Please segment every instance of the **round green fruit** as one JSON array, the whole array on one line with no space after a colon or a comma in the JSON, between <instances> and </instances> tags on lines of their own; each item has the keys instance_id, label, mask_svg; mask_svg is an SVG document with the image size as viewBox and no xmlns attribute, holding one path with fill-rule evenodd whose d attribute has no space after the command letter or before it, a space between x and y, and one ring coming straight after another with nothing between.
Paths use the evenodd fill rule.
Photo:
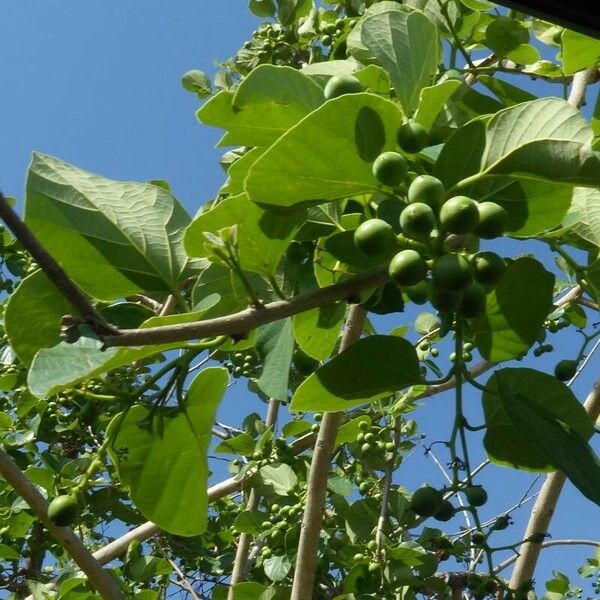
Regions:
<instances>
[{"instance_id":1,"label":"round green fruit","mask_svg":"<svg viewBox=\"0 0 600 600\"><path fill-rule=\"evenodd\" d=\"M497 253L486 251L477 253L472 257L471 261L474 271L474 278L480 283L487 285L496 285L502 277L506 269L506 265L503 259Z\"/></svg>"},{"instance_id":2,"label":"round green fruit","mask_svg":"<svg viewBox=\"0 0 600 600\"><path fill-rule=\"evenodd\" d=\"M448 500L443 500L441 505L439 509L433 515L436 520L440 521L445 522L451 519L455 515L455 510L452 504Z\"/></svg>"},{"instance_id":3,"label":"round green fruit","mask_svg":"<svg viewBox=\"0 0 600 600\"><path fill-rule=\"evenodd\" d=\"M561 360L555 367L554 371L555 377L561 381L567 381L573 378L576 374L578 365L578 361L574 360L570 360Z\"/></svg>"},{"instance_id":4,"label":"round green fruit","mask_svg":"<svg viewBox=\"0 0 600 600\"><path fill-rule=\"evenodd\" d=\"M416 122L408 122L401 126L397 135L398 146L404 151L408 153L417 153L427 146L428 140L428 132L422 125Z\"/></svg>"},{"instance_id":5,"label":"round green fruit","mask_svg":"<svg viewBox=\"0 0 600 600\"><path fill-rule=\"evenodd\" d=\"M361 83L357 78L350 75L344 75L342 76L337 76L331 77L325 86L324 91L324 97L328 100L338 97L345 94L351 94L363 92L363 87Z\"/></svg>"},{"instance_id":6,"label":"round green fruit","mask_svg":"<svg viewBox=\"0 0 600 600\"><path fill-rule=\"evenodd\" d=\"M428 301L431 294L431 282L427 280L424 280L412 286L403 287L402 290L409 299L414 303L418 305L424 304Z\"/></svg>"},{"instance_id":7,"label":"round green fruit","mask_svg":"<svg viewBox=\"0 0 600 600\"><path fill-rule=\"evenodd\" d=\"M479 546L484 544L486 539L486 537L484 533L480 531L477 531L472 534L471 539L472 543L475 545Z\"/></svg>"},{"instance_id":8,"label":"round green fruit","mask_svg":"<svg viewBox=\"0 0 600 600\"><path fill-rule=\"evenodd\" d=\"M50 503L47 510L48 519L54 524L60 526L67 526L73 523L79 514L79 505L77 499L71 495L61 495L54 498Z\"/></svg>"},{"instance_id":9,"label":"round green fruit","mask_svg":"<svg viewBox=\"0 0 600 600\"><path fill-rule=\"evenodd\" d=\"M435 515L442 506L443 502L443 497L441 492L429 486L425 486L416 490L413 494L410 501L410 508L416 514L423 517L429 517Z\"/></svg>"},{"instance_id":10,"label":"round green fruit","mask_svg":"<svg viewBox=\"0 0 600 600\"><path fill-rule=\"evenodd\" d=\"M406 160L401 154L391 151L380 153L373 163L372 172L375 178L381 183L390 187L397 187L406 177L408 166Z\"/></svg>"},{"instance_id":11,"label":"round green fruit","mask_svg":"<svg viewBox=\"0 0 600 600\"><path fill-rule=\"evenodd\" d=\"M420 202L414 202L405 207L400 216L400 226L405 236L417 240L427 239L435 226L435 216L431 207L427 204Z\"/></svg>"},{"instance_id":12,"label":"round green fruit","mask_svg":"<svg viewBox=\"0 0 600 600\"><path fill-rule=\"evenodd\" d=\"M443 184L439 179L429 175L420 175L412 181L408 189L408 199L410 203L418 202L426 204L436 211L440 208L444 201L445 191Z\"/></svg>"},{"instance_id":13,"label":"round green fruit","mask_svg":"<svg viewBox=\"0 0 600 600\"><path fill-rule=\"evenodd\" d=\"M440 312L444 313L447 312L456 312L460 307L462 299L462 293L458 291L453 291L441 289L433 287L431 292L430 301L433 307Z\"/></svg>"},{"instance_id":14,"label":"round green fruit","mask_svg":"<svg viewBox=\"0 0 600 600\"><path fill-rule=\"evenodd\" d=\"M95 404L91 402L86 402L82 407L79 413L78 419L83 425L90 426L96 422L98 418L98 410Z\"/></svg>"},{"instance_id":15,"label":"round green fruit","mask_svg":"<svg viewBox=\"0 0 600 600\"><path fill-rule=\"evenodd\" d=\"M510 518L508 515L502 515L498 517L494 523L492 528L495 530L504 530L508 528L511 523Z\"/></svg>"},{"instance_id":16,"label":"round green fruit","mask_svg":"<svg viewBox=\"0 0 600 600\"><path fill-rule=\"evenodd\" d=\"M477 318L484 314L486 307L486 293L482 286L475 282L471 282L463 291L461 303L458 311L464 318Z\"/></svg>"},{"instance_id":17,"label":"round green fruit","mask_svg":"<svg viewBox=\"0 0 600 600\"><path fill-rule=\"evenodd\" d=\"M487 239L493 239L501 236L505 232L508 221L508 212L501 206L493 202L483 202L478 204L479 216L479 222L474 231L480 238Z\"/></svg>"},{"instance_id":18,"label":"round green fruit","mask_svg":"<svg viewBox=\"0 0 600 600\"><path fill-rule=\"evenodd\" d=\"M425 279L428 269L426 262L417 251L409 249L398 252L390 262L388 270L391 279L401 286L413 286Z\"/></svg>"},{"instance_id":19,"label":"round green fruit","mask_svg":"<svg viewBox=\"0 0 600 600\"><path fill-rule=\"evenodd\" d=\"M441 207L439 217L442 228L448 232L459 234L468 233L474 230L479 221L479 212L477 203L472 199L465 196L455 196L446 201Z\"/></svg>"},{"instance_id":20,"label":"round green fruit","mask_svg":"<svg viewBox=\"0 0 600 600\"><path fill-rule=\"evenodd\" d=\"M394 246L395 236L392 226L381 219L369 219L361 224L355 231L354 236L354 242L358 249L363 253L370 256L376 256L384 253Z\"/></svg>"},{"instance_id":21,"label":"round green fruit","mask_svg":"<svg viewBox=\"0 0 600 600\"><path fill-rule=\"evenodd\" d=\"M467 487L464 492L467 500L470 505L478 507L483 505L487 502L488 498L487 493L483 487L478 485Z\"/></svg>"},{"instance_id":22,"label":"round green fruit","mask_svg":"<svg viewBox=\"0 0 600 600\"><path fill-rule=\"evenodd\" d=\"M286 257L288 261L292 264L299 265L305 262L309 258L309 253L305 246L301 242L293 239L286 250Z\"/></svg>"},{"instance_id":23,"label":"round green fruit","mask_svg":"<svg viewBox=\"0 0 600 600\"><path fill-rule=\"evenodd\" d=\"M463 256L459 254L447 254L440 257L434 262L432 270L433 286L439 289L453 291L462 291L473 281L473 269L467 259Z\"/></svg>"}]
</instances>

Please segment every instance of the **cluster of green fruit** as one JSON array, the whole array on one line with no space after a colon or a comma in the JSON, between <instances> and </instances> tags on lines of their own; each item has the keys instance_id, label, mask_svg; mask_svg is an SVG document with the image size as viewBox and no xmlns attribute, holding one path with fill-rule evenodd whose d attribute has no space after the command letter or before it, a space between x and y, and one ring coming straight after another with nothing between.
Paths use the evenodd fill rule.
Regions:
<instances>
[{"instance_id":1,"label":"cluster of green fruit","mask_svg":"<svg viewBox=\"0 0 600 600\"><path fill-rule=\"evenodd\" d=\"M268 62L272 60L275 62L288 60L291 56L293 51L292 47L298 40L297 36L292 30L283 30L280 26L269 23L263 25L257 30L253 31L253 39L244 44L244 49L250 51L254 52L259 62Z\"/></svg>"},{"instance_id":2,"label":"cluster of green fruit","mask_svg":"<svg viewBox=\"0 0 600 600\"><path fill-rule=\"evenodd\" d=\"M425 518L431 517L444 522L450 520L454 515L456 511L452 503L445 499L442 491L426 485L415 491L411 497L409 506L414 513L419 516ZM467 500L469 506L479 507L485 504L488 498L487 493L483 487L478 485L471 485L462 490Z\"/></svg>"},{"instance_id":3,"label":"cluster of green fruit","mask_svg":"<svg viewBox=\"0 0 600 600\"><path fill-rule=\"evenodd\" d=\"M263 521L261 525L261 537L266 538L270 543L262 547L261 552L262 559L268 558L278 551L279 547L283 548L284 537L299 533L299 527L304 509L304 505L300 497L295 497L286 504L273 503L270 507L268 520Z\"/></svg>"},{"instance_id":4,"label":"cluster of green fruit","mask_svg":"<svg viewBox=\"0 0 600 600\"><path fill-rule=\"evenodd\" d=\"M453 237L467 236L491 239L501 236L505 231L508 215L500 205L492 202L478 202L465 196L455 196L447 199L443 184L437 178L422 174L412 181L408 189L408 202L402 206L399 216L400 236L396 236L392 224L376 217L365 221L354 232L354 243L362 253L369 256L385 258L403 244L414 245L396 252L389 264L389 277L399 285L407 297L416 304L423 304L428 301L440 312L457 312L466 318L477 318L485 312L486 296L501 279L506 267L504 260L495 253L487 251L470 254L465 250L456 250L449 243ZM387 170L391 164L400 165L398 159L389 160L388 155L395 154L404 161L400 154L387 152L374 161L374 172L380 181L390 185L392 180Z\"/></svg>"},{"instance_id":5,"label":"cluster of green fruit","mask_svg":"<svg viewBox=\"0 0 600 600\"><path fill-rule=\"evenodd\" d=\"M338 37L345 32L347 26L352 29L356 24L356 20L340 18L333 22L327 22L321 23L319 27L320 43L324 46L328 47L333 45Z\"/></svg>"},{"instance_id":6,"label":"cluster of green fruit","mask_svg":"<svg viewBox=\"0 0 600 600\"><path fill-rule=\"evenodd\" d=\"M246 352L235 352L229 355L229 360L223 363L234 378L246 377L247 378L254 378L260 375L260 372L262 367L258 355L250 350Z\"/></svg>"},{"instance_id":7,"label":"cluster of green fruit","mask_svg":"<svg viewBox=\"0 0 600 600\"><path fill-rule=\"evenodd\" d=\"M391 441L388 428L384 428L370 425L366 420L359 423L360 432L357 436L356 442L360 445L360 452L362 455L379 454L384 454L385 458L391 458L393 453L396 449L396 444ZM359 485L359 490L362 494L365 491Z\"/></svg>"}]
</instances>

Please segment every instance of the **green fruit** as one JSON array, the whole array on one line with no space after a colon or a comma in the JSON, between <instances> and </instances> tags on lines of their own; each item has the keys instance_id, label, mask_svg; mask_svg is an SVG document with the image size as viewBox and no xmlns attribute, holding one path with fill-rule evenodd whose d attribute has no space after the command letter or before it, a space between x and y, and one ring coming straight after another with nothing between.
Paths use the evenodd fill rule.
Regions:
<instances>
[{"instance_id":1,"label":"green fruit","mask_svg":"<svg viewBox=\"0 0 600 600\"><path fill-rule=\"evenodd\" d=\"M370 540L367 545L367 549L372 551L376 549L377 548L377 544L375 540Z\"/></svg>"},{"instance_id":2,"label":"green fruit","mask_svg":"<svg viewBox=\"0 0 600 600\"><path fill-rule=\"evenodd\" d=\"M455 196L446 201L441 207L439 217L442 228L448 232L459 234L467 233L473 230L477 225L479 221L479 212L477 203L472 199L465 196Z\"/></svg>"},{"instance_id":3,"label":"green fruit","mask_svg":"<svg viewBox=\"0 0 600 600\"><path fill-rule=\"evenodd\" d=\"M436 520L440 521L445 522L451 519L455 515L455 510L452 504L448 500L443 500L443 501L440 507L433 516Z\"/></svg>"},{"instance_id":4,"label":"green fruit","mask_svg":"<svg viewBox=\"0 0 600 600\"><path fill-rule=\"evenodd\" d=\"M470 505L478 507L484 505L487 501L488 497L487 493L483 487L478 485L474 485L466 488L464 492L467 500Z\"/></svg>"},{"instance_id":5,"label":"green fruit","mask_svg":"<svg viewBox=\"0 0 600 600\"><path fill-rule=\"evenodd\" d=\"M358 249L363 253L370 256L376 256L384 253L392 248L395 242L395 235L392 226L386 222L380 219L370 219L360 224L354 233L354 242Z\"/></svg>"},{"instance_id":6,"label":"green fruit","mask_svg":"<svg viewBox=\"0 0 600 600\"><path fill-rule=\"evenodd\" d=\"M325 46L331 46L333 42L332 37L328 35L323 35L320 40L322 45Z\"/></svg>"},{"instance_id":7,"label":"green fruit","mask_svg":"<svg viewBox=\"0 0 600 600\"><path fill-rule=\"evenodd\" d=\"M428 301L431 294L431 282L427 280L424 280L412 286L403 287L402 290L411 301L416 304L419 305L425 304Z\"/></svg>"},{"instance_id":8,"label":"green fruit","mask_svg":"<svg viewBox=\"0 0 600 600\"><path fill-rule=\"evenodd\" d=\"M472 282L463 290L461 303L457 311L464 317L469 318L477 318L485 313L486 305L486 295L485 291L481 285L475 282Z\"/></svg>"},{"instance_id":9,"label":"green fruit","mask_svg":"<svg viewBox=\"0 0 600 600\"><path fill-rule=\"evenodd\" d=\"M435 225L435 216L431 207L425 203L419 202L415 202L405 207L400 216L400 226L405 236L417 240L428 238Z\"/></svg>"},{"instance_id":10,"label":"green fruit","mask_svg":"<svg viewBox=\"0 0 600 600\"><path fill-rule=\"evenodd\" d=\"M477 531L472 534L471 539L471 540L474 545L481 545L485 543L486 537L484 533L480 531Z\"/></svg>"},{"instance_id":11,"label":"green fruit","mask_svg":"<svg viewBox=\"0 0 600 600\"><path fill-rule=\"evenodd\" d=\"M402 150L408 153L416 153L425 148L428 142L428 132L423 126L416 122L408 122L400 127L397 136L398 144Z\"/></svg>"},{"instance_id":12,"label":"green fruit","mask_svg":"<svg viewBox=\"0 0 600 600\"><path fill-rule=\"evenodd\" d=\"M406 160L401 154L391 151L380 153L373 163L372 172L375 178L381 183L394 188L404 181L407 173L408 167Z\"/></svg>"},{"instance_id":13,"label":"green fruit","mask_svg":"<svg viewBox=\"0 0 600 600\"><path fill-rule=\"evenodd\" d=\"M433 307L440 312L456 312L460 307L462 299L462 293L458 291L453 291L441 289L433 287L431 294L430 301Z\"/></svg>"},{"instance_id":14,"label":"green fruit","mask_svg":"<svg viewBox=\"0 0 600 600\"><path fill-rule=\"evenodd\" d=\"M368 570L371 574L372 573L379 571L380 567L380 566L378 562L370 562L368 566Z\"/></svg>"},{"instance_id":15,"label":"green fruit","mask_svg":"<svg viewBox=\"0 0 600 600\"><path fill-rule=\"evenodd\" d=\"M67 526L73 523L78 516L80 511L79 505L77 499L71 495L61 495L54 498L50 503L47 510L48 519L54 524L60 526Z\"/></svg>"},{"instance_id":16,"label":"green fruit","mask_svg":"<svg viewBox=\"0 0 600 600\"><path fill-rule=\"evenodd\" d=\"M391 278L398 284L402 286L413 286L425 279L428 269L426 262L417 251L410 249L399 251L393 258L389 265L388 271Z\"/></svg>"},{"instance_id":17,"label":"green fruit","mask_svg":"<svg viewBox=\"0 0 600 600\"><path fill-rule=\"evenodd\" d=\"M439 179L429 175L420 175L412 181L408 189L408 199L410 203L416 202L420 202L428 205L435 211L439 210L444 201L445 191L443 184Z\"/></svg>"},{"instance_id":18,"label":"green fruit","mask_svg":"<svg viewBox=\"0 0 600 600\"><path fill-rule=\"evenodd\" d=\"M574 360L561 360L555 367L554 371L555 377L561 381L567 381L573 378L576 374L578 365L578 361Z\"/></svg>"},{"instance_id":19,"label":"green fruit","mask_svg":"<svg viewBox=\"0 0 600 600\"><path fill-rule=\"evenodd\" d=\"M473 281L473 269L469 261L463 256L459 254L445 254L433 262L432 274L433 284L435 288L452 291L462 291Z\"/></svg>"},{"instance_id":20,"label":"green fruit","mask_svg":"<svg viewBox=\"0 0 600 600\"><path fill-rule=\"evenodd\" d=\"M79 413L78 419L82 424L90 426L94 424L97 420L98 416L98 412L97 408L95 404L91 402L86 402L82 407Z\"/></svg>"},{"instance_id":21,"label":"green fruit","mask_svg":"<svg viewBox=\"0 0 600 600\"><path fill-rule=\"evenodd\" d=\"M359 562L363 560L364 560L365 557L364 554L360 553L356 553L353 557L353 561L355 562Z\"/></svg>"},{"instance_id":22,"label":"green fruit","mask_svg":"<svg viewBox=\"0 0 600 600\"><path fill-rule=\"evenodd\" d=\"M292 264L300 265L306 261L309 257L309 253L305 246L300 242L294 239L289 245L286 251L286 257L288 261Z\"/></svg>"},{"instance_id":23,"label":"green fruit","mask_svg":"<svg viewBox=\"0 0 600 600\"><path fill-rule=\"evenodd\" d=\"M361 83L357 78L350 75L344 75L342 76L335 76L329 79L324 89L324 97L328 100L338 97L345 94L351 94L363 92L363 87Z\"/></svg>"},{"instance_id":24,"label":"green fruit","mask_svg":"<svg viewBox=\"0 0 600 600\"><path fill-rule=\"evenodd\" d=\"M506 229L508 218L508 214L502 206L493 202L483 202L478 204L479 216L479 222L474 231L480 238L487 239L493 239L502 235Z\"/></svg>"},{"instance_id":25,"label":"green fruit","mask_svg":"<svg viewBox=\"0 0 600 600\"><path fill-rule=\"evenodd\" d=\"M416 514L423 517L429 517L434 515L442 507L443 501L443 497L441 492L427 485L416 490L413 494L410 501L410 507L413 511Z\"/></svg>"},{"instance_id":26,"label":"green fruit","mask_svg":"<svg viewBox=\"0 0 600 600\"><path fill-rule=\"evenodd\" d=\"M498 530L498 531L507 529L511 522L510 521L510 517L507 515L503 515L499 517L498 517L494 523L492 527L494 530Z\"/></svg>"},{"instance_id":27,"label":"green fruit","mask_svg":"<svg viewBox=\"0 0 600 600\"><path fill-rule=\"evenodd\" d=\"M474 269L474 275L476 280L480 283L488 285L494 285L498 283L502 277L506 269L506 265L504 261L500 256L493 252L486 251L475 254L471 259L471 263Z\"/></svg>"}]
</instances>

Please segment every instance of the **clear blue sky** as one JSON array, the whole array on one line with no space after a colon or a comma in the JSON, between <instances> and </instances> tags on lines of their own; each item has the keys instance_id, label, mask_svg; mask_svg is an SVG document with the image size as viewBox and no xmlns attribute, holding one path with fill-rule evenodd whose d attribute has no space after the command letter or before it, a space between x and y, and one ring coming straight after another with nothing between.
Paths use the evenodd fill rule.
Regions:
<instances>
[{"instance_id":1,"label":"clear blue sky","mask_svg":"<svg viewBox=\"0 0 600 600\"><path fill-rule=\"evenodd\" d=\"M184 0L171 4L157 1L106 0L86 3L79 0L45 0L38 2L7 1L0 3L0 33L3 45L0 67L1 111L0 190L21 200L27 166L32 150L43 151L107 177L131 180L166 179L191 214L215 192L224 179L214 146L221 133L197 123L194 114L199 101L180 86L181 74L195 67L214 74L214 60L225 59L235 52L256 26L257 20L248 13L245 0L214 1ZM562 497L552 528L553 539L600 537L598 510L568 484ZM480 478L495 499L484 517L511 506L532 479L530 475L491 467ZM452 398L445 396L431 398L417 414L430 441L448 438L452 414ZM542 559L538 582L546 579L554 567L571 575L592 549L568 548L549 549ZM421 484L425 476L434 485L443 485L439 473L419 448L400 470L401 483L410 489ZM238 380L220 418L238 424L251 402ZM552 337L558 350L542 363L549 369L560 358L570 357L571 351ZM593 373L584 375L574 388L582 398L593 383ZM507 536L511 542L518 537L527 511L522 511ZM477 408L479 392L468 390L466 401ZM545 88L537 93L562 93L560 86ZM510 248L525 251L531 247L521 243Z\"/></svg>"}]
</instances>

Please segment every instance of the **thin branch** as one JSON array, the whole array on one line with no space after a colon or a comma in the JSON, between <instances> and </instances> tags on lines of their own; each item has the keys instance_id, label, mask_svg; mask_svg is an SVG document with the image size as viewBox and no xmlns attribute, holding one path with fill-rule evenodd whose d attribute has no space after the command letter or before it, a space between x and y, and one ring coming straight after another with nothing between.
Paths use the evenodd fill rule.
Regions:
<instances>
[{"instance_id":1,"label":"thin branch","mask_svg":"<svg viewBox=\"0 0 600 600\"><path fill-rule=\"evenodd\" d=\"M540 544L541 548L546 548L556 546L585 545L585 546L600 547L600 541L583 539L563 539L559 540L552 540L546 541ZM498 573L505 569L518 560L519 556L518 553L508 558L501 563L494 569L494 573Z\"/></svg>"},{"instance_id":2,"label":"thin branch","mask_svg":"<svg viewBox=\"0 0 600 600\"><path fill-rule=\"evenodd\" d=\"M92 305L88 299L69 277L58 263L43 247L29 228L13 209L0 191L0 216L23 247L34 259L51 282L91 327L99 334L118 334L118 329L107 321Z\"/></svg>"},{"instance_id":3,"label":"thin branch","mask_svg":"<svg viewBox=\"0 0 600 600\"><path fill-rule=\"evenodd\" d=\"M573 106L577 108L581 107L585 103L585 99L587 87L595 70L593 69L587 69L574 74L571 89L568 99L568 102Z\"/></svg>"},{"instance_id":4,"label":"thin branch","mask_svg":"<svg viewBox=\"0 0 600 600\"><path fill-rule=\"evenodd\" d=\"M238 583L242 582L247 576L248 570L250 565L249 560L249 553L252 540L252 536L246 533L241 533L239 537L231 578L230 585L228 592L227 600L234 600L234 586ZM265 420L266 426L275 429L280 402L274 399L270 399ZM254 487L249 494L245 509L249 511L253 511L259 506L260 496Z\"/></svg>"},{"instance_id":5,"label":"thin branch","mask_svg":"<svg viewBox=\"0 0 600 600\"><path fill-rule=\"evenodd\" d=\"M600 311L600 307L596 303L589 299L583 297L579 297L575 302L590 309L598 312Z\"/></svg>"},{"instance_id":6,"label":"thin branch","mask_svg":"<svg viewBox=\"0 0 600 600\"><path fill-rule=\"evenodd\" d=\"M306 505L302 522L293 582L290 600L311 600L313 596L313 590L317 560L317 555L323 514L327 488L327 481L336 435L343 417L343 412L326 412L323 417L315 445L308 480ZM366 317L366 310L359 305L353 305L348 316L345 329L340 346L340 353L361 337Z\"/></svg>"},{"instance_id":7,"label":"thin branch","mask_svg":"<svg viewBox=\"0 0 600 600\"><path fill-rule=\"evenodd\" d=\"M255 328L314 308L350 298L359 292L384 284L390 278L385 267L377 270L355 276L340 283L308 292L297 296L288 301L280 300L257 306L253 306L234 314L198 322L142 329L121 330L120 335L108 335L103 337L105 347L150 345L213 337L219 335L242 337Z\"/></svg>"},{"instance_id":8,"label":"thin branch","mask_svg":"<svg viewBox=\"0 0 600 600\"><path fill-rule=\"evenodd\" d=\"M158 547L160 548L161 552L176 573L179 579L179 584L181 588L186 590L192 596L193 600L202 600L200 596L196 592L184 573L180 568L175 561L168 556L168 554L159 542L157 542Z\"/></svg>"},{"instance_id":9,"label":"thin branch","mask_svg":"<svg viewBox=\"0 0 600 600\"><path fill-rule=\"evenodd\" d=\"M532 510L528 524L523 539L527 539L535 534L546 534L566 478L564 473L558 471L551 473L547 476ZM521 547L521 552L517 558L510 582L510 589L516 589L522 584L528 582L532 579L541 549L545 545L538 543L526 542ZM592 423L596 422L600 415L600 379L594 385L584 404L585 409Z\"/></svg>"},{"instance_id":10,"label":"thin branch","mask_svg":"<svg viewBox=\"0 0 600 600\"><path fill-rule=\"evenodd\" d=\"M159 316L165 316L173 314L177 308L177 300L174 295L170 294L165 301L160 310Z\"/></svg>"},{"instance_id":11,"label":"thin branch","mask_svg":"<svg viewBox=\"0 0 600 600\"><path fill-rule=\"evenodd\" d=\"M0 449L0 474L27 503L38 519L46 526L50 533L63 548L68 552L79 567L86 575L90 583L98 592L104 600L124 600L124 597L115 579L103 569L101 564L87 549L70 528L57 526L50 522L47 516L48 503L29 479L25 476L11 457Z\"/></svg>"}]
</instances>

